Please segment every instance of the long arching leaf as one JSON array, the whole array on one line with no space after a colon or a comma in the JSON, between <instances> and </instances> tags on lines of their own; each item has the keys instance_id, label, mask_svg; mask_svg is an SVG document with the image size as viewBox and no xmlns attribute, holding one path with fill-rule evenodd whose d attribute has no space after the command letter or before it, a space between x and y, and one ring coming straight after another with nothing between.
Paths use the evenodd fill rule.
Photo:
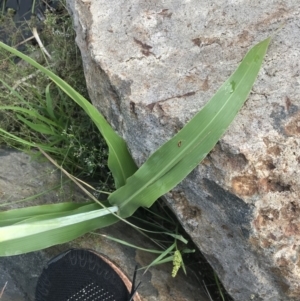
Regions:
<instances>
[{"instance_id":1,"label":"long arching leaf","mask_svg":"<svg viewBox=\"0 0 300 301\"><path fill-rule=\"evenodd\" d=\"M151 206L155 200L173 188L185 178L206 156L212 149L225 132L244 103L248 96L259 71L270 41L270 37L255 46L248 52L236 70L225 82L207 104L193 118L181 131L152 154L149 158L139 169L134 175L127 180L126 185L120 188L110 195L109 200L111 204L119 206L120 210L120 215L125 218L133 214L136 209L141 206Z\"/></svg>"},{"instance_id":2,"label":"long arching leaf","mask_svg":"<svg viewBox=\"0 0 300 301\"><path fill-rule=\"evenodd\" d=\"M119 220L115 215L110 214L110 212L115 212L118 207L112 207L105 209L94 203L90 204L84 204L65 203L61 204L43 205L26 208L12 210L0 213L2 220L2 226L0 228L0 256L10 256L34 251L49 247L53 245L59 244L67 242L93 230L111 225Z\"/></svg>"}]
</instances>

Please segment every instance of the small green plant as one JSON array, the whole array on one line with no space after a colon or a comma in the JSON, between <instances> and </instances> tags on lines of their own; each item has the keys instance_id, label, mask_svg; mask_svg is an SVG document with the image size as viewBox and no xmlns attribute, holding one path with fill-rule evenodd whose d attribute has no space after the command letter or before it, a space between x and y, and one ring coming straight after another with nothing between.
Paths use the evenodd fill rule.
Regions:
<instances>
[{"instance_id":1,"label":"small green plant","mask_svg":"<svg viewBox=\"0 0 300 301\"><path fill-rule=\"evenodd\" d=\"M141 206L149 207L161 196L170 190L187 176L205 157L218 141L232 121L246 99L258 73L270 41L270 37L255 46L250 50L234 73L225 82L212 98L196 116L178 133L155 152L150 157L138 170L129 152L123 139L117 135L105 119L94 106L62 79L29 57L14 49L0 42L2 48L23 59L49 77L57 86L80 106L81 106L95 124L107 143L109 149L108 158L108 166L112 173L115 183L116 189L108 198L108 203L102 203L92 197L95 203L79 204L68 203L38 206L7 211L0 213L1 226L0 231L0 256L4 256L25 253L68 241L95 229L107 226L130 216ZM52 121L38 114L17 107L13 110L20 110L31 118L33 113L36 119L30 123L24 120L27 125L41 133L54 133ZM3 135L32 147L39 147L42 151L55 152L52 145L38 145L32 141L27 141L0 129ZM13 109L12 107L3 109Z\"/></svg>"},{"instance_id":2,"label":"small green plant","mask_svg":"<svg viewBox=\"0 0 300 301\"><path fill-rule=\"evenodd\" d=\"M144 269L166 262L173 262L173 277L181 267L185 271L183 259L187 260L195 250L186 246L187 242L178 229L178 222L169 215L161 201L154 203L150 211L146 208L140 209L129 219L125 220L114 212L119 206L108 210L109 215L95 218L88 213L102 208L102 206L110 207L110 203L106 201L99 203L98 198L103 192L109 195L115 190L112 174L107 167L108 152L105 143L92 119L65 93L57 85L53 84L45 74L24 61L19 62L17 57L0 47L0 65L2 88L0 84L0 125L2 136L0 133L0 144L6 144L31 153L35 156L45 151L52 156L48 158L80 186L80 184L73 176L92 177L97 180L97 191L88 195L93 202L75 206L71 203L62 203L57 206L36 206L0 213L0 218L5 217L2 223L0 219L0 248L10 247L2 250L2 256L22 253L32 251L25 246L20 250L19 245L34 242L34 250L46 247L44 240L50 245L70 240L88 231L122 220L127 223L130 221L132 226L157 245L157 249L143 249L136 245L131 245L125 241L111 237L106 237L131 247L156 254L158 257ZM0 36L6 30L9 43L19 47L35 61L44 66L77 90L82 97L87 97L79 52L74 43L75 38L70 19L65 10L59 10L54 14L46 10L43 30L38 32L51 56L46 56L34 46L25 42L21 33L31 28L32 32L37 23L34 18L28 23L17 28L12 19L13 15L1 16ZM224 300L221 285L209 269L207 262L206 281L210 288L214 286L218 288L218 295ZM17 228L9 228L8 237L1 236L2 229L19 223L25 225L25 231L17 238L11 236ZM28 223L32 227L46 226L40 233L26 233ZM122 179L115 177L116 185L122 186ZM236 86L233 81L227 88L229 92ZM13 203L24 202L37 196L33 196ZM132 164L131 175L138 169ZM11 240L9 244L1 243L2 239ZM179 140L176 147L181 147L183 141ZM42 152L36 152L39 146ZM74 221L79 216L79 223ZM57 235L55 239L49 237ZM42 244L37 244L40 239ZM210 289L210 294L215 292ZM104 212L98 212L99 216Z\"/></svg>"}]
</instances>

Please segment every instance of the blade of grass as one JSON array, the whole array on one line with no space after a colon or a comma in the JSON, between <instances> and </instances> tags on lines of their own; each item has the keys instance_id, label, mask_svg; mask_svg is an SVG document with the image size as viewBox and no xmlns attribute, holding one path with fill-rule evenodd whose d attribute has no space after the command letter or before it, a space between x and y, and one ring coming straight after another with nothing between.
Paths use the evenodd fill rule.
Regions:
<instances>
[{"instance_id":1,"label":"blade of grass","mask_svg":"<svg viewBox=\"0 0 300 301\"><path fill-rule=\"evenodd\" d=\"M56 118L54 112L53 106L53 102L51 98L50 89L50 84L48 84L45 91L46 99L46 105L47 111L50 117L54 120L56 120Z\"/></svg>"},{"instance_id":2,"label":"blade of grass","mask_svg":"<svg viewBox=\"0 0 300 301\"><path fill-rule=\"evenodd\" d=\"M53 153L60 153L61 151L60 149L53 147L52 147L45 145L40 144L32 143L19 137L9 133L6 131L0 128L0 135L17 142L26 146L33 147L39 147L44 150Z\"/></svg>"},{"instance_id":3,"label":"blade of grass","mask_svg":"<svg viewBox=\"0 0 300 301\"><path fill-rule=\"evenodd\" d=\"M154 260L152 263L147 266L145 266L139 269L139 270L144 269L146 269L143 274L147 273L146 272L149 268L154 266L157 265L165 263L172 262L174 258L174 255L172 255L167 257L166 257L158 261Z\"/></svg>"},{"instance_id":4,"label":"blade of grass","mask_svg":"<svg viewBox=\"0 0 300 301\"><path fill-rule=\"evenodd\" d=\"M34 123L29 121L25 118L18 114L17 113L16 117L30 128L35 131L39 133L49 135L54 136L58 135L51 129L51 127L45 124L41 123Z\"/></svg>"},{"instance_id":5,"label":"blade of grass","mask_svg":"<svg viewBox=\"0 0 300 301\"><path fill-rule=\"evenodd\" d=\"M57 123L39 114L38 114L36 110L31 110L24 108L16 106L0 106L0 110L9 110L22 113L25 115L27 115L33 118L35 118L48 124L58 127Z\"/></svg>"},{"instance_id":6,"label":"blade of grass","mask_svg":"<svg viewBox=\"0 0 300 301\"><path fill-rule=\"evenodd\" d=\"M162 261L164 258L165 257L175 248L176 248L176 243L175 241L172 245L159 255L156 259L152 261L150 265L149 264L144 272L144 274L147 272L150 267L157 264L162 263Z\"/></svg>"},{"instance_id":7,"label":"blade of grass","mask_svg":"<svg viewBox=\"0 0 300 301\"><path fill-rule=\"evenodd\" d=\"M225 298L223 294L222 289L217 275L214 271L214 275L215 281L217 285L219 293L222 299L222 301L225 301Z\"/></svg>"},{"instance_id":8,"label":"blade of grass","mask_svg":"<svg viewBox=\"0 0 300 301\"><path fill-rule=\"evenodd\" d=\"M139 247L135 245L129 243L123 240L118 239L108 235L96 233L93 232L92 234L101 236L108 239L116 242L129 247L143 251L151 253L160 254L163 252L159 250L148 249Z\"/></svg>"}]
</instances>

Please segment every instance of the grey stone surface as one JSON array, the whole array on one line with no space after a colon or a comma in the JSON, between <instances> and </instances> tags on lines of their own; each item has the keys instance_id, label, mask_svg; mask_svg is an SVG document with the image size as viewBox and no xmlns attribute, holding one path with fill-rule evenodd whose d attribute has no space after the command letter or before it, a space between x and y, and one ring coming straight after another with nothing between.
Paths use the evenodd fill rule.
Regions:
<instances>
[{"instance_id":1,"label":"grey stone surface","mask_svg":"<svg viewBox=\"0 0 300 301\"><path fill-rule=\"evenodd\" d=\"M37 280L48 260L58 254L71 248L80 248L91 249L107 257L125 272L127 276L132 279L135 266L143 267L148 265L155 257L151 254L119 244L98 234L108 235L128 242L143 248L156 249L150 241L126 224L120 222L112 226L95 232L96 234L89 233L69 243L58 245L36 252L21 255L6 257L0 257L0 292L7 282L1 301L16 301L21 300L34 301L35 288ZM63 184L65 180L53 166L46 162L38 162L33 160L26 154L7 149L0 149L0 210L30 205L68 201L85 201L85 196L69 183ZM203 288L189 269L186 277L182 272L175 278L171 277L172 264L154 266L143 277L139 271L138 277L143 283L139 291L141 301L165 301L170 300L179 301L183 300L190 301L209 301ZM51 189L53 187L57 188L41 195L33 201L16 203L18 201Z\"/></svg>"},{"instance_id":2,"label":"grey stone surface","mask_svg":"<svg viewBox=\"0 0 300 301\"><path fill-rule=\"evenodd\" d=\"M5 270L2 264L0 264L1 271L0 274L0 292L4 292L2 294L1 301L23 301L24 299L24 294L19 290L10 273L11 273L11 268L9 272Z\"/></svg>"},{"instance_id":3,"label":"grey stone surface","mask_svg":"<svg viewBox=\"0 0 300 301\"><path fill-rule=\"evenodd\" d=\"M85 196L77 189L75 185L65 185L69 180L65 179L57 170L55 166L50 164L42 164L46 161L41 155L39 158L33 159L29 154L21 153L15 150L0 147L0 190L1 210L10 209L10 202L14 202L14 208L21 207L37 204L37 199L40 204L54 203L73 200L78 202L82 202L87 200Z\"/></svg>"},{"instance_id":4,"label":"grey stone surface","mask_svg":"<svg viewBox=\"0 0 300 301\"><path fill-rule=\"evenodd\" d=\"M82 54L89 93L94 104L126 141L135 160L139 166L161 145L181 128L210 98L217 89L236 67L251 46L268 37L274 35L261 71L248 100L225 135L214 149L186 180L164 197L196 244L204 253L217 272L228 291L237 300L299 300L300 290L300 263L299 248L300 234L299 199L300 189L299 164L300 144L299 115L300 76L299 72L300 46L300 5L298 0L255 1L251 0L229 1L170 0L162 1L83 1L67 1L74 20L78 44Z\"/></svg>"}]
</instances>

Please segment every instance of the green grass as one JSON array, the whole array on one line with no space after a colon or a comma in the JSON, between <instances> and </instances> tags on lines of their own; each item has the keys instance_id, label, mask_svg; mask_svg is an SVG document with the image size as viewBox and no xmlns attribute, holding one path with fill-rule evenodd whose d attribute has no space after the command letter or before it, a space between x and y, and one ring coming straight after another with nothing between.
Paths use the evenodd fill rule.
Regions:
<instances>
[{"instance_id":1,"label":"green grass","mask_svg":"<svg viewBox=\"0 0 300 301\"><path fill-rule=\"evenodd\" d=\"M17 93L1 85L0 92L0 106L10 106L19 107L36 112L45 117L52 120L54 124L51 128L53 132L50 137L47 132L41 133L32 130L31 125L37 121L36 115L30 118L21 112L10 110L0 110L0 128L25 140L50 145L60 150L53 155L55 160L73 175L83 177L97 177L99 182L98 189L112 191L114 187L112 176L107 166L107 145L92 121L83 110L55 85L51 84L48 78L28 64L17 60L1 48L0 53L0 80L10 86L15 88ZM47 67L79 91L83 96L88 97L80 54L75 42L75 37L70 18L65 9L58 14L46 13L46 20L40 33L40 37L52 57L51 61L30 41L22 45L21 50L32 57L37 61ZM20 44L23 40L23 27L17 29L10 16L4 16L2 20L0 34L9 36L8 44L13 45ZM24 149L24 145L3 135L0 138L0 144ZM27 28L34 25L34 20L29 24L25 24ZM29 146L25 151L30 151ZM9 32L15 32L11 36Z\"/></svg>"}]
</instances>

